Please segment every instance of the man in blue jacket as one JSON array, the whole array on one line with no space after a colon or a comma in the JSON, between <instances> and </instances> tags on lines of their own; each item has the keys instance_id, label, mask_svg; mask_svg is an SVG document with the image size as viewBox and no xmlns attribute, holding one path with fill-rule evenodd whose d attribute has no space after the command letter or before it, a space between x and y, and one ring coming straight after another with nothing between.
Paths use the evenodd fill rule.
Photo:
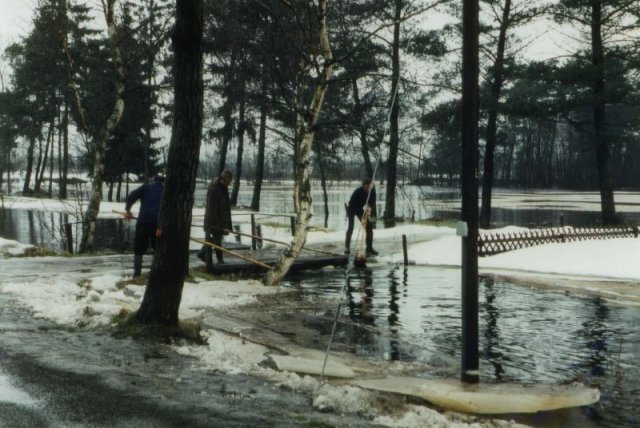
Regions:
<instances>
[{"instance_id":1,"label":"man in blue jacket","mask_svg":"<svg viewBox=\"0 0 640 428\"><path fill-rule=\"evenodd\" d=\"M130 210L133 205L140 200L140 207L137 219L135 234L134 249L134 270L133 277L141 276L142 258L149 246L155 250L157 224L160 204L164 182L164 176L156 175L152 183L145 184L132 191L127 197L125 208L126 213L125 217L132 219L134 217Z\"/></svg>"}]
</instances>

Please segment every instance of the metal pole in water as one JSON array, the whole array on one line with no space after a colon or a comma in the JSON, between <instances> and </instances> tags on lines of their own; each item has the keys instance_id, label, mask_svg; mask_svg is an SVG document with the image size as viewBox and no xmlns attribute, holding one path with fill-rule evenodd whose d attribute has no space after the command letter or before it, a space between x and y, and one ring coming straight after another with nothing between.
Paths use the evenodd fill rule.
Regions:
<instances>
[{"instance_id":1,"label":"metal pole in water","mask_svg":"<svg viewBox=\"0 0 640 428\"><path fill-rule=\"evenodd\" d=\"M461 364L461 381L469 383L479 383L478 297L478 252L477 248L478 230L478 136L479 101L478 85L479 63L478 57L479 45L479 0L463 0L462 92L462 169L461 174L462 190L462 223L458 229L458 234L462 236L462 341Z\"/></svg>"}]
</instances>

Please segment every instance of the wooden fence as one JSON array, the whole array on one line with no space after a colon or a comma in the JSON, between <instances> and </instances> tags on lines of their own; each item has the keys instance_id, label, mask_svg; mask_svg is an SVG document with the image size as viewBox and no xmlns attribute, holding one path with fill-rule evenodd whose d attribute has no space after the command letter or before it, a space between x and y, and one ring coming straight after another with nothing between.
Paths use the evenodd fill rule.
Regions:
<instances>
[{"instance_id":1,"label":"wooden fence","mask_svg":"<svg viewBox=\"0 0 640 428\"><path fill-rule=\"evenodd\" d=\"M478 236L478 256L486 256L542 244L557 242L566 242L597 239L610 239L615 238L638 237L638 226L622 226L620 227L596 227L574 228L569 227L531 230L519 232L502 233L494 234L483 234Z\"/></svg>"}]
</instances>

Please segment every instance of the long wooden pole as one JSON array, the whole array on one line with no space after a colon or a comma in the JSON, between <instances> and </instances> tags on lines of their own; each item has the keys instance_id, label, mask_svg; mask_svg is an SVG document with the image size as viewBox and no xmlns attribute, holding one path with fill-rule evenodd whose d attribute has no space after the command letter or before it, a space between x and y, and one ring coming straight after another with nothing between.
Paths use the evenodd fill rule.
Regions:
<instances>
[{"instance_id":1,"label":"long wooden pole","mask_svg":"<svg viewBox=\"0 0 640 428\"><path fill-rule=\"evenodd\" d=\"M225 253L249 262L268 270L272 267L260 261L240 254L227 249L223 247L207 241L198 238L190 237L191 240L198 243L209 246L215 249L223 251Z\"/></svg>"},{"instance_id":2,"label":"long wooden pole","mask_svg":"<svg viewBox=\"0 0 640 428\"><path fill-rule=\"evenodd\" d=\"M243 236L249 237L283 245L289 245L289 243L259 236L240 232L236 231L233 231L221 228L214 228L222 231L238 235ZM333 256L338 256L339 254L334 253L317 249L310 248L302 246L302 249L309 251L325 254Z\"/></svg>"}]
</instances>

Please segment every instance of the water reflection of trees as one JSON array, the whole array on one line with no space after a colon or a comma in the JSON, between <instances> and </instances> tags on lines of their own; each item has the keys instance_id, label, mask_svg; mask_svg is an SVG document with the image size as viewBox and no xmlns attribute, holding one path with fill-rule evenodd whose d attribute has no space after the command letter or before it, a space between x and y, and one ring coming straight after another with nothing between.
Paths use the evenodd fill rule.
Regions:
<instances>
[{"instance_id":1,"label":"water reflection of trees","mask_svg":"<svg viewBox=\"0 0 640 428\"><path fill-rule=\"evenodd\" d=\"M12 239L20 242L54 250L63 250L67 249L64 225L70 222L70 215L63 212L28 210L12 210L2 210L3 214L0 218L0 235L8 239ZM101 219L96 226L96 250L110 250L123 251L128 249L133 238L134 223L125 222L121 219ZM79 229L72 229L74 237L79 236Z\"/></svg>"}]
</instances>

